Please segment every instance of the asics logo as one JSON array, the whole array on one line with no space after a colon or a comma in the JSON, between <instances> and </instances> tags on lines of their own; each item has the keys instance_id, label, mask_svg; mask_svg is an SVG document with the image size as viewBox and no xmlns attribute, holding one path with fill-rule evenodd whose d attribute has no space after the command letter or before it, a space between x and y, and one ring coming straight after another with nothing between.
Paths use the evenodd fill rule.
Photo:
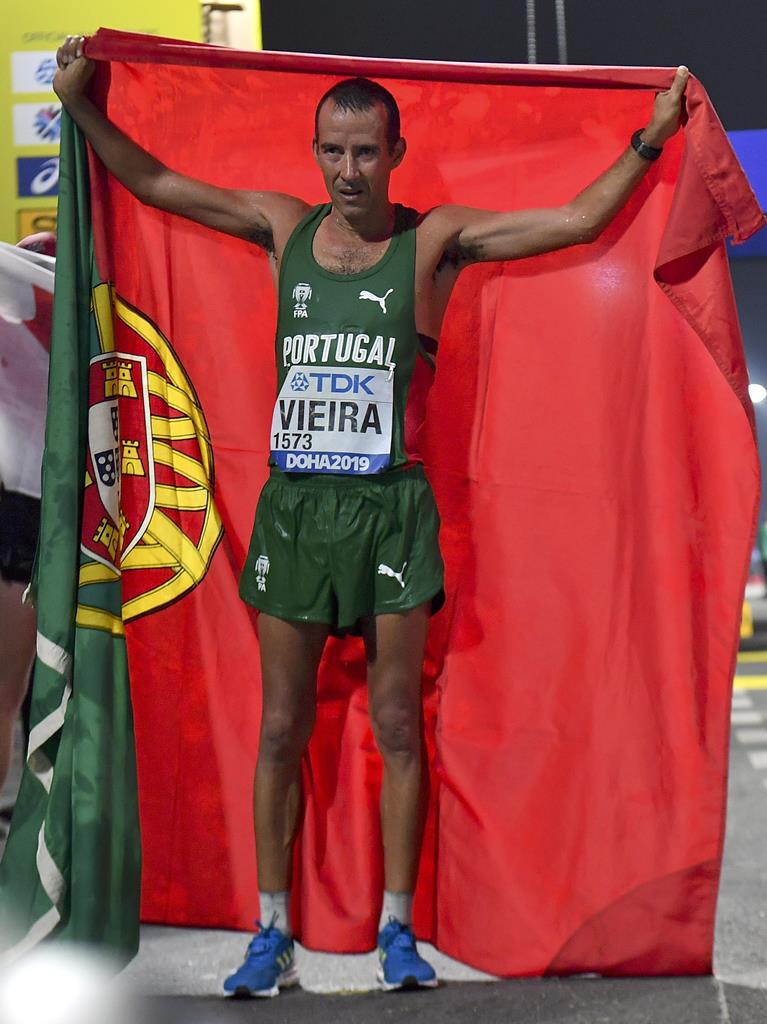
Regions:
<instances>
[{"instance_id":1,"label":"asics logo","mask_svg":"<svg viewBox=\"0 0 767 1024\"><path fill-rule=\"evenodd\" d=\"M388 296L395 290L390 287L382 298L367 290L362 290L359 295L359 299L373 301L379 304L384 314L387 314L386 303Z\"/></svg>"},{"instance_id":2,"label":"asics logo","mask_svg":"<svg viewBox=\"0 0 767 1024\"><path fill-rule=\"evenodd\" d=\"M51 192L55 194L55 190L59 180L59 158L55 157L44 161L39 170L32 179L30 183L30 192L33 196L44 195Z\"/></svg>"},{"instance_id":3,"label":"asics logo","mask_svg":"<svg viewBox=\"0 0 767 1024\"><path fill-rule=\"evenodd\" d=\"M405 562L400 572L397 572L388 565L381 563L378 567L378 574L396 579L402 588L405 589L405 583L403 578L406 567L408 563Z\"/></svg>"}]
</instances>

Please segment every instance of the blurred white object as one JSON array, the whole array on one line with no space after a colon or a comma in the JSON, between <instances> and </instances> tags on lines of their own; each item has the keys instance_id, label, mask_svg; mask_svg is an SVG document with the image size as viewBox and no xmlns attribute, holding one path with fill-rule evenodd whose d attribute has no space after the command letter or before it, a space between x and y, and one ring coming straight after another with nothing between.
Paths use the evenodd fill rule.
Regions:
<instances>
[{"instance_id":1,"label":"blurred white object","mask_svg":"<svg viewBox=\"0 0 767 1024\"><path fill-rule=\"evenodd\" d=\"M120 987L114 980L115 968L109 961L78 948L52 944L39 946L0 972L0 1021L4 1024L117 1024L126 1020L125 1001Z\"/></svg>"},{"instance_id":2,"label":"blurred white object","mask_svg":"<svg viewBox=\"0 0 767 1024\"><path fill-rule=\"evenodd\" d=\"M752 403L757 404L762 402L767 396L767 388L760 384L749 384L748 389Z\"/></svg>"},{"instance_id":3,"label":"blurred white object","mask_svg":"<svg viewBox=\"0 0 767 1024\"><path fill-rule=\"evenodd\" d=\"M34 497L40 497L40 470L43 447L47 391L48 355L52 295L54 286L55 258L0 242L0 480L6 489Z\"/></svg>"},{"instance_id":4,"label":"blurred white object","mask_svg":"<svg viewBox=\"0 0 767 1024\"><path fill-rule=\"evenodd\" d=\"M12 323L34 320L36 306L33 285L52 295L54 286L55 258L31 251L0 241L0 317Z\"/></svg>"}]
</instances>

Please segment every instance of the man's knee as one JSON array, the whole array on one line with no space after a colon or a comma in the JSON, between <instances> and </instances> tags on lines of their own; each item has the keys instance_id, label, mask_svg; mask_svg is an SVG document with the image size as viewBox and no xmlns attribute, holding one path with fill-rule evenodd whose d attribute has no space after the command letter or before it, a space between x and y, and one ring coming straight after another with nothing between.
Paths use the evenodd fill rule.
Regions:
<instances>
[{"instance_id":1,"label":"man's knee","mask_svg":"<svg viewBox=\"0 0 767 1024\"><path fill-rule=\"evenodd\" d=\"M314 710L281 707L263 710L260 737L259 758L280 763L291 763L301 759L310 739L314 724Z\"/></svg>"},{"instance_id":2,"label":"man's knee","mask_svg":"<svg viewBox=\"0 0 767 1024\"><path fill-rule=\"evenodd\" d=\"M377 700L371 708L371 723L378 747L384 759L409 759L419 754L421 742L421 720L420 707L408 696L395 696Z\"/></svg>"}]
</instances>

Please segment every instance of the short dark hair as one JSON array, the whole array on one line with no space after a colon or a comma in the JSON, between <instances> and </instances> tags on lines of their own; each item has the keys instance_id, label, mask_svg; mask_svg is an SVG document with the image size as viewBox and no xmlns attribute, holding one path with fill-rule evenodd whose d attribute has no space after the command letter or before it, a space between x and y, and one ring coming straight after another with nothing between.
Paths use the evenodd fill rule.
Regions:
<instances>
[{"instance_id":1,"label":"short dark hair","mask_svg":"<svg viewBox=\"0 0 767 1024\"><path fill-rule=\"evenodd\" d=\"M400 137L400 112L394 96L384 87L375 81L362 77L356 77L340 81L327 90L318 103L315 113L315 138L318 138L318 124L319 112L325 102L332 101L337 109L353 111L365 111L371 109L377 102L384 106L387 114L387 142L391 151Z\"/></svg>"}]
</instances>

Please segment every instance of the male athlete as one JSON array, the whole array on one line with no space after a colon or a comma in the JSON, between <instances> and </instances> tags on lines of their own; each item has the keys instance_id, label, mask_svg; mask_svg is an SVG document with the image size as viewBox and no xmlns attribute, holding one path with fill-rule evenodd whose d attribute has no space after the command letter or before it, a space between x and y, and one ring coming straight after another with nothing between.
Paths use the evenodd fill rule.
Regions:
<instances>
[{"instance_id":1,"label":"male athlete","mask_svg":"<svg viewBox=\"0 0 767 1024\"><path fill-rule=\"evenodd\" d=\"M317 105L313 151L331 202L311 209L302 199L280 193L223 189L173 172L127 138L86 97L93 64L83 57L83 37L70 37L59 51L54 89L107 168L144 203L250 241L268 253L279 298L276 346L278 389L271 429L271 473L259 500L251 544L239 587L242 597L261 611L258 626L262 663L263 707L254 801L261 923L241 967L223 983L228 994L270 996L296 981L288 902L291 855L300 806L300 763L315 724L316 672L330 631L360 630L366 644L370 716L384 768L381 802L385 881L379 936L379 981L385 989L437 985L434 969L419 956L411 928L411 912L424 816L422 785L421 674L428 619L442 600L443 570L438 544L438 516L417 446L443 313L460 270L477 261L513 260L595 240L617 213L679 125L688 70L680 66L670 89L657 95L648 126L635 134L618 160L571 202L559 208L499 212L445 205L421 214L389 201L389 179L407 151L395 100L385 88L364 78L338 82Z\"/></svg>"}]
</instances>

